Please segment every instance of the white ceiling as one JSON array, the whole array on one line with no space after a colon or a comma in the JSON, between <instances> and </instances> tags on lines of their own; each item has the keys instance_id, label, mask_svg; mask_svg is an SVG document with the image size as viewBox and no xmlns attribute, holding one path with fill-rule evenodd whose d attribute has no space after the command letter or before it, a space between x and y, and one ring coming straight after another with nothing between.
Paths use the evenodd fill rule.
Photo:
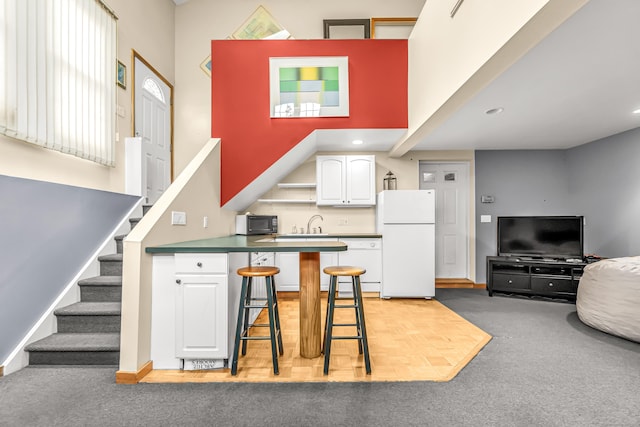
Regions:
<instances>
[{"instance_id":1,"label":"white ceiling","mask_svg":"<svg viewBox=\"0 0 640 427\"><path fill-rule=\"evenodd\" d=\"M592 0L570 18L439 127L420 141L414 150L489 149L548 149L573 147L640 126L640 114L631 114L640 104L640 0ZM505 108L501 114L487 115L485 111L497 107Z\"/></svg>"}]
</instances>

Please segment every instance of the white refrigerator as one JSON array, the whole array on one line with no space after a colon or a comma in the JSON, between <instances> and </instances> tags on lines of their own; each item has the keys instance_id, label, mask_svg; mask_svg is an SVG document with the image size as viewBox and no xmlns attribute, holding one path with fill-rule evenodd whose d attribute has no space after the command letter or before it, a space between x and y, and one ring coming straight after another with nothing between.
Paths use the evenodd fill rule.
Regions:
<instances>
[{"instance_id":1,"label":"white refrigerator","mask_svg":"<svg viewBox=\"0 0 640 427\"><path fill-rule=\"evenodd\" d=\"M435 296L435 190L390 190L378 193L376 216L377 233L382 235L382 275L381 298L431 298Z\"/></svg>"}]
</instances>

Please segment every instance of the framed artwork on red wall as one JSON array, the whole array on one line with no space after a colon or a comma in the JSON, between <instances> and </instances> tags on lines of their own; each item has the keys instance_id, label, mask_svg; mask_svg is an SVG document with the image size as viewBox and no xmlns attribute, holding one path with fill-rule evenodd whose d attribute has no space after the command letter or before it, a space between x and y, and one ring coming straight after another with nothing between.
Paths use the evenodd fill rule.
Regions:
<instances>
[{"instance_id":1,"label":"framed artwork on red wall","mask_svg":"<svg viewBox=\"0 0 640 427\"><path fill-rule=\"evenodd\" d=\"M273 57L269 59L270 77L270 118L336 117L349 117L349 94L348 57L334 57L316 56L314 57Z\"/></svg>"}]
</instances>

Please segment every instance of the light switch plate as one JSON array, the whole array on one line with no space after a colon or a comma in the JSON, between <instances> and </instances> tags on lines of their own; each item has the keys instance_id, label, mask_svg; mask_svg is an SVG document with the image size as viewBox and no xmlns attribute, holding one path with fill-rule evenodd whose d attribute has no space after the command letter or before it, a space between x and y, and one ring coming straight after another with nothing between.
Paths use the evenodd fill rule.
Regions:
<instances>
[{"instance_id":1,"label":"light switch plate","mask_svg":"<svg viewBox=\"0 0 640 427\"><path fill-rule=\"evenodd\" d=\"M490 223L491 221L491 215L481 215L480 220L481 223Z\"/></svg>"},{"instance_id":2,"label":"light switch plate","mask_svg":"<svg viewBox=\"0 0 640 427\"><path fill-rule=\"evenodd\" d=\"M186 225L186 212L172 211L172 215L171 220L172 225Z\"/></svg>"}]
</instances>

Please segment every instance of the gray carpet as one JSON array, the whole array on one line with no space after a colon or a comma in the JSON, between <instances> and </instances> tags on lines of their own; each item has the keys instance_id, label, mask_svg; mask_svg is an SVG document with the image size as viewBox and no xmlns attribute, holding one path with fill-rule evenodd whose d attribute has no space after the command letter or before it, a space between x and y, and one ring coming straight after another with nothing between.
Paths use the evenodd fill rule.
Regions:
<instances>
[{"instance_id":1,"label":"gray carpet","mask_svg":"<svg viewBox=\"0 0 640 427\"><path fill-rule=\"evenodd\" d=\"M592 329L579 322L573 304L502 296L488 297L483 290L437 289L437 299L495 337L451 382L283 384L158 384L116 385L114 381L116 368L70 368L30 367L0 379L0 426L173 426L177 425L258 426L640 426L640 345Z\"/></svg>"}]
</instances>

